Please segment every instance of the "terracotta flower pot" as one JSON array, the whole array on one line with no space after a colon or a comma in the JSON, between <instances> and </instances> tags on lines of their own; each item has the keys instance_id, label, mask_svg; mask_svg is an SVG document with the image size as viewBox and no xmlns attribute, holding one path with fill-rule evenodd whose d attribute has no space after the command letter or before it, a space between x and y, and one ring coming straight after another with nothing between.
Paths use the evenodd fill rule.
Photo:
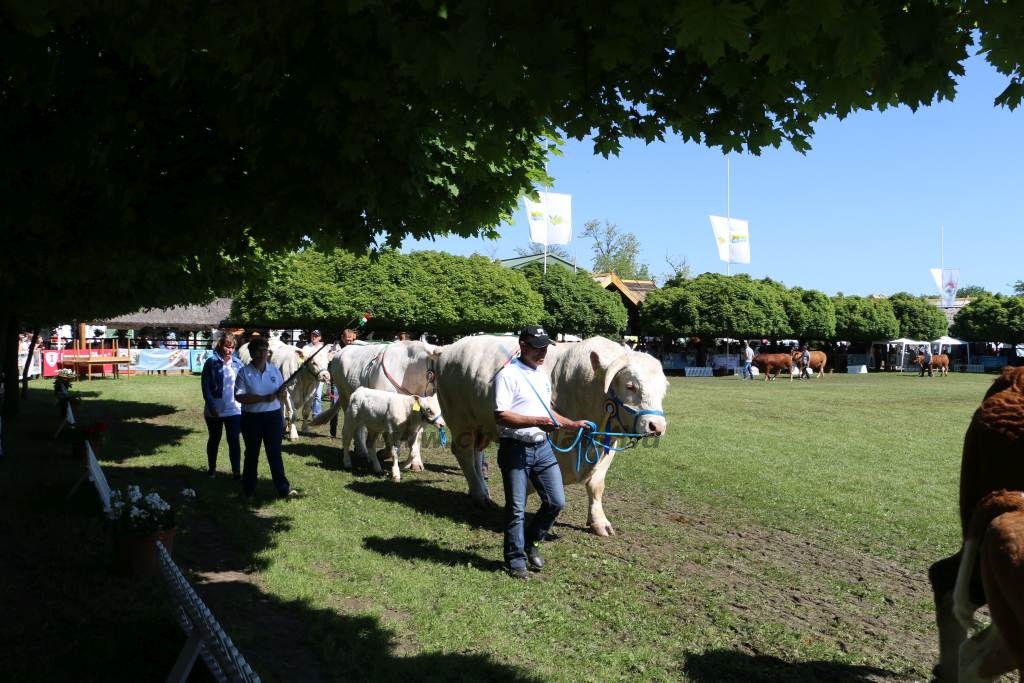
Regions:
<instances>
[{"instance_id":1,"label":"terracotta flower pot","mask_svg":"<svg viewBox=\"0 0 1024 683\"><path fill-rule=\"evenodd\" d=\"M169 553L173 553L174 539L176 532L176 527L148 533L142 532L116 532L115 537L115 554L114 559L115 569L118 573L131 576L142 577L154 576L160 573L158 551L155 544L157 540L161 541Z\"/></svg>"}]
</instances>

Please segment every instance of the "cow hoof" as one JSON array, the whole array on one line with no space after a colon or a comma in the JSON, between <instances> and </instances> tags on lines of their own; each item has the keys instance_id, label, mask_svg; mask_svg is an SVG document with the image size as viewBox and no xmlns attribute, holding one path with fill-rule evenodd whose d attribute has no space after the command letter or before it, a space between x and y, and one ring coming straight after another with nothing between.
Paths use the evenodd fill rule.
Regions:
<instances>
[{"instance_id":1,"label":"cow hoof","mask_svg":"<svg viewBox=\"0 0 1024 683\"><path fill-rule=\"evenodd\" d=\"M606 537L617 534L616 533L610 522L605 521L601 523L592 523L590 526L591 530L597 535L601 537Z\"/></svg>"},{"instance_id":2,"label":"cow hoof","mask_svg":"<svg viewBox=\"0 0 1024 683\"><path fill-rule=\"evenodd\" d=\"M401 477L399 476L392 476L390 477L393 482L398 483L401 481Z\"/></svg>"}]
</instances>

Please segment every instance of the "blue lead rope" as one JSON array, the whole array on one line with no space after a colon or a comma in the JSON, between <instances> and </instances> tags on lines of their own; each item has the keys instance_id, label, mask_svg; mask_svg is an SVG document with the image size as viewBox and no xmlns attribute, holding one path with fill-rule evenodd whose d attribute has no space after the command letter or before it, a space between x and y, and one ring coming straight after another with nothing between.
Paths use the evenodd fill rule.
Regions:
<instances>
[{"instance_id":1,"label":"blue lead rope","mask_svg":"<svg viewBox=\"0 0 1024 683\"><path fill-rule=\"evenodd\" d=\"M564 449L557 446L549 435L547 439L553 450L566 454L576 448L576 470L577 474L581 471L583 464L596 465L604 455L610 452L618 452L635 446L638 440L644 436L635 432L637 422L641 415L650 414L664 415L663 411L645 410L636 410L624 404L612 390L606 408L608 414L604 431L598 431L595 423L585 420L587 427L580 429L572 443ZM613 416L617 417L619 405L635 415L633 427L634 433L608 431ZM519 368L524 378L536 395L556 427L561 426L543 398L524 372ZM625 447L613 447L611 443L613 438L623 437L631 440ZM603 437L599 445L597 437Z\"/></svg>"}]
</instances>

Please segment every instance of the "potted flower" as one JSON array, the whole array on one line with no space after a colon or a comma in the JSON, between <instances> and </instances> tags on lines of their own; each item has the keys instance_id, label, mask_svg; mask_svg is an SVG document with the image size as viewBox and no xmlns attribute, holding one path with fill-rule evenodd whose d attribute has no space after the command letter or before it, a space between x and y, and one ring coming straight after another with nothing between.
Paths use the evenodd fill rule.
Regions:
<instances>
[{"instance_id":1,"label":"potted flower","mask_svg":"<svg viewBox=\"0 0 1024 683\"><path fill-rule=\"evenodd\" d=\"M79 397L70 395L70 386L77 378L76 372L69 368L64 368L59 370L54 379L53 387L57 397L56 406L59 417L64 418L67 413L67 405L76 405L79 401Z\"/></svg>"},{"instance_id":2,"label":"potted flower","mask_svg":"<svg viewBox=\"0 0 1024 683\"><path fill-rule=\"evenodd\" d=\"M173 551L174 540L180 510L176 509L155 491L145 492L137 485L131 485L122 490L114 490L111 494L111 508L108 517L114 531L115 543L115 564L122 573L138 576L155 575L159 570L158 558L155 541L160 540L169 552ZM187 488L181 491L183 505L194 499L196 494L193 489Z\"/></svg>"}]
</instances>

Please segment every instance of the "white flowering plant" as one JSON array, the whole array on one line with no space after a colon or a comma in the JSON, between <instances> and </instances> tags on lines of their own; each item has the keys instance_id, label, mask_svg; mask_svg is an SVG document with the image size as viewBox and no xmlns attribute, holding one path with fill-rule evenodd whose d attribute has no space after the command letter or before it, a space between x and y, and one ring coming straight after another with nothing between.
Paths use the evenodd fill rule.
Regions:
<instances>
[{"instance_id":1,"label":"white flowering plant","mask_svg":"<svg viewBox=\"0 0 1024 683\"><path fill-rule=\"evenodd\" d=\"M131 485L122 490L114 490L111 494L111 509L107 516L116 529L123 531L150 533L171 528L177 525L178 514L183 506L188 504L196 497L194 489L188 488L181 490L183 502L177 509L161 497L159 493L153 491L146 493L137 485Z\"/></svg>"}]
</instances>

